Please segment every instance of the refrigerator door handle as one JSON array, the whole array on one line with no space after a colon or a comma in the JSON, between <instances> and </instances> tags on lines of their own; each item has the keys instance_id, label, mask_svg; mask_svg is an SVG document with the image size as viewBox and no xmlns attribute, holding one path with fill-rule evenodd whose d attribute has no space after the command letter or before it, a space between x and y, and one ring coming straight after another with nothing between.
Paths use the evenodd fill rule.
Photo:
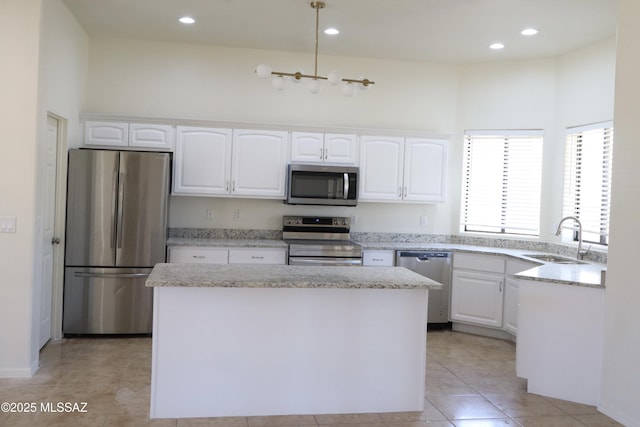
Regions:
<instances>
[{"instance_id":1,"label":"refrigerator door handle","mask_svg":"<svg viewBox=\"0 0 640 427\"><path fill-rule=\"evenodd\" d=\"M116 168L113 173L112 190L112 202L113 210L112 208L111 233L111 247L115 249L117 242L117 237L118 221L117 217L118 213L118 205L117 201L118 189L118 178L119 174L118 169L118 165L116 162Z\"/></svg>"},{"instance_id":2,"label":"refrigerator door handle","mask_svg":"<svg viewBox=\"0 0 640 427\"><path fill-rule=\"evenodd\" d=\"M123 185L126 173L121 171L120 176L118 192L118 202L117 224L117 247L118 249L122 248L123 237L124 231L122 230L123 226L124 197L124 185Z\"/></svg>"},{"instance_id":3,"label":"refrigerator door handle","mask_svg":"<svg viewBox=\"0 0 640 427\"><path fill-rule=\"evenodd\" d=\"M149 276L149 273L94 273L74 272L74 277L91 278L145 278Z\"/></svg>"}]
</instances>

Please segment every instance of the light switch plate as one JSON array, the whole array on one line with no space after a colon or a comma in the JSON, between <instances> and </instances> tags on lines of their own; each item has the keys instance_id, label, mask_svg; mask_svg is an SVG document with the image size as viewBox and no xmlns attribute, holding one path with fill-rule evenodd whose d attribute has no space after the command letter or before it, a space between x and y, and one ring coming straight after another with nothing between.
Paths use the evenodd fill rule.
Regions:
<instances>
[{"instance_id":1,"label":"light switch plate","mask_svg":"<svg viewBox=\"0 0 640 427\"><path fill-rule=\"evenodd\" d=\"M0 232L5 233L15 233L16 231L17 218L14 216L4 216L0 217Z\"/></svg>"}]
</instances>

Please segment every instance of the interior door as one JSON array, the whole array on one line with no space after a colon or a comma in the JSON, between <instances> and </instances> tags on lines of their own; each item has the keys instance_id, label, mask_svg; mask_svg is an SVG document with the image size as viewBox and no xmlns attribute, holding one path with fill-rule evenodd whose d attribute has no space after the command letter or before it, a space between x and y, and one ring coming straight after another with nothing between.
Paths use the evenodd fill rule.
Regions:
<instances>
[{"instance_id":1,"label":"interior door","mask_svg":"<svg viewBox=\"0 0 640 427\"><path fill-rule=\"evenodd\" d=\"M54 245L59 243L55 235L55 212L56 190L57 164L58 128L58 120L52 117L47 117L47 124L45 171L45 183L43 213L43 240L41 296L39 344L40 348L46 344L51 337L52 325L51 315L52 309L53 273Z\"/></svg>"},{"instance_id":2,"label":"interior door","mask_svg":"<svg viewBox=\"0 0 640 427\"><path fill-rule=\"evenodd\" d=\"M120 159L118 194L116 267L151 267L166 260L167 210L168 203L170 168L169 153L120 152Z\"/></svg>"}]
</instances>

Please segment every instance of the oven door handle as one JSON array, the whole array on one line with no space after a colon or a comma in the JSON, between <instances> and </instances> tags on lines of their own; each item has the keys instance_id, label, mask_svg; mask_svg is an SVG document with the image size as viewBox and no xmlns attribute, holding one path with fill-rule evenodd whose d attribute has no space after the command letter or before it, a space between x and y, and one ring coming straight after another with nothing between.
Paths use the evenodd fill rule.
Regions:
<instances>
[{"instance_id":1,"label":"oven door handle","mask_svg":"<svg viewBox=\"0 0 640 427\"><path fill-rule=\"evenodd\" d=\"M298 257L300 258L293 257L289 257L289 265L296 265L319 266L362 266L362 259L355 258L355 259L322 258L316 257Z\"/></svg>"},{"instance_id":2,"label":"oven door handle","mask_svg":"<svg viewBox=\"0 0 640 427\"><path fill-rule=\"evenodd\" d=\"M344 184L343 187L343 193L344 191L343 199L346 200L348 199L349 189L349 174L345 172L343 175Z\"/></svg>"}]
</instances>

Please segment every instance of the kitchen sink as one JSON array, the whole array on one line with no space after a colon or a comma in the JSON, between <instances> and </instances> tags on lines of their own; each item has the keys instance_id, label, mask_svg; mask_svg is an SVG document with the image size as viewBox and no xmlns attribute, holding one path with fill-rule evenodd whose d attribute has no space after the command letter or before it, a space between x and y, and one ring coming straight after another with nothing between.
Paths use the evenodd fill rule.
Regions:
<instances>
[{"instance_id":1,"label":"kitchen sink","mask_svg":"<svg viewBox=\"0 0 640 427\"><path fill-rule=\"evenodd\" d=\"M526 254L523 256L530 258L549 263L566 264L585 264L585 262L576 259L568 258L560 256L548 254Z\"/></svg>"}]
</instances>

